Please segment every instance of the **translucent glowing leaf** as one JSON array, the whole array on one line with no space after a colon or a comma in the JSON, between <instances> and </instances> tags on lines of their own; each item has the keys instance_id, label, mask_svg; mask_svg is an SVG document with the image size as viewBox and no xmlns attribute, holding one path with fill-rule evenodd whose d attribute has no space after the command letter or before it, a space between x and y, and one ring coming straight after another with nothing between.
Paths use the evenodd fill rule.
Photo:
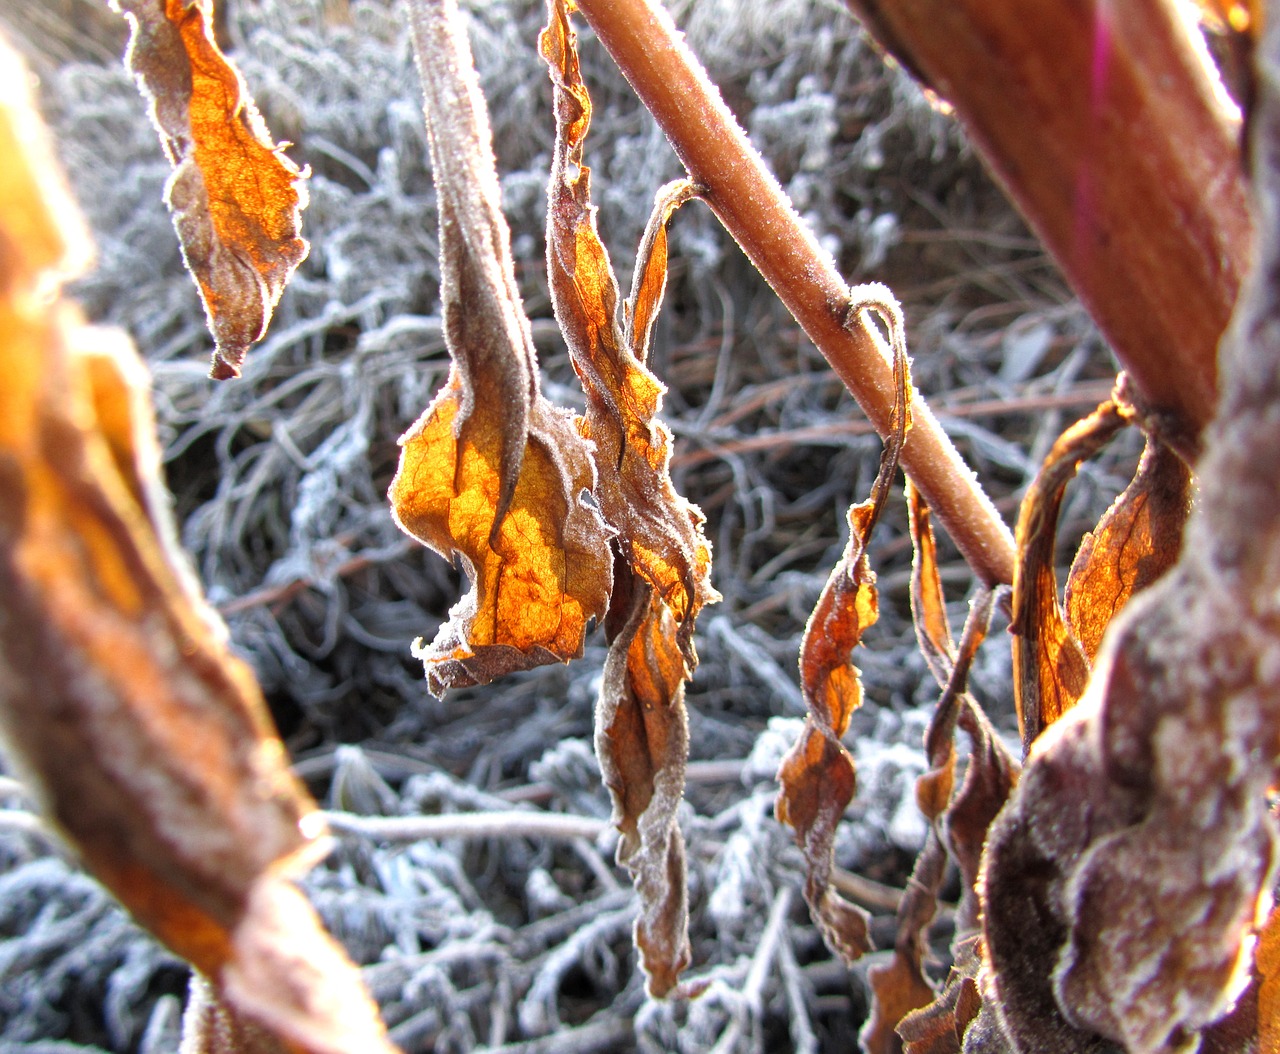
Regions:
<instances>
[{"instance_id":1,"label":"translucent glowing leaf","mask_svg":"<svg viewBox=\"0 0 1280 1054\"><path fill-rule=\"evenodd\" d=\"M1059 603L1055 568L1057 523L1064 492L1082 462L1092 456L1112 436L1128 422L1114 402L1107 401L1092 414L1072 426L1055 442L1021 504L1016 532L1018 562L1015 571L1010 631L1013 635L1014 687L1024 752L1044 729L1077 703L1088 678L1089 664L1084 651L1068 630Z\"/></svg>"},{"instance_id":2,"label":"translucent glowing leaf","mask_svg":"<svg viewBox=\"0 0 1280 1054\"><path fill-rule=\"evenodd\" d=\"M1090 663L1096 658L1106 628L1131 595L1149 586L1175 564L1180 551L1182 533L1191 505L1191 473L1182 459L1161 442L1149 438L1134 479L1080 546L1070 571L1065 592L1066 622L1071 636L1078 642Z\"/></svg>"},{"instance_id":3,"label":"translucent glowing leaf","mask_svg":"<svg viewBox=\"0 0 1280 1054\"><path fill-rule=\"evenodd\" d=\"M809 710L800 740L783 760L779 773L780 793L776 807L778 820L793 827L807 862L805 896L814 919L831 949L851 962L870 949L866 913L844 899L829 885L835 830L854 793L856 782L854 762L840 741L862 696L859 672L850 659L864 632L878 617L878 595L865 550L895 474L909 421L909 377L900 316L895 303L877 307L890 327L894 351L895 406L893 428L882 453L880 468L868 500L849 509L850 537L842 557L830 575L806 627L801 647L800 666L802 689Z\"/></svg>"},{"instance_id":4,"label":"translucent glowing leaf","mask_svg":"<svg viewBox=\"0 0 1280 1054\"><path fill-rule=\"evenodd\" d=\"M710 547L703 535L701 512L677 493L669 475L671 436L658 418L664 387L645 365L653 322L661 303L666 279L666 226L673 212L696 193L687 181L661 188L637 256L631 297L620 311L618 286L595 222L583 145L590 119L590 100L581 79L567 4L548 0L548 24L539 41L554 87L557 133L549 190L547 249L549 279L555 311L586 396L586 412L577 425L592 444L598 479L595 495L605 520L617 533L613 599L605 626L611 642L596 712L596 746L602 772L613 797L614 820L622 834L617 858L632 871L642 903L635 936L651 995L672 993L689 958L683 840L676 823L688 748L683 685L697 663L692 634L700 607L719 598L710 584Z\"/></svg>"},{"instance_id":5,"label":"translucent glowing leaf","mask_svg":"<svg viewBox=\"0 0 1280 1054\"><path fill-rule=\"evenodd\" d=\"M150 106L150 112L173 170L165 192L188 269L197 283L215 343L211 376L218 380L238 376L248 347L261 339L290 275L307 254L309 246L300 236L300 211L307 203L300 170L283 154L284 144L274 144L237 70L218 49L211 28L212 0L112 0L112 5L129 19L132 32L127 62Z\"/></svg>"},{"instance_id":6,"label":"translucent glowing leaf","mask_svg":"<svg viewBox=\"0 0 1280 1054\"><path fill-rule=\"evenodd\" d=\"M913 556L911 597L913 620L920 649L938 685L945 688L955 663L955 651L946 609L937 557L937 543L932 531L930 510L922 495L908 478L906 485L910 535L913 543Z\"/></svg>"},{"instance_id":7,"label":"translucent glowing leaf","mask_svg":"<svg viewBox=\"0 0 1280 1054\"><path fill-rule=\"evenodd\" d=\"M75 225L53 211L66 205L42 190L56 184L20 91L26 75L15 55L0 47L0 185L16 193L0 195L0 451L0 732L9 756L48 818L86 865L140 922L208 978L226 1005L292 1051L391 1050L357 973L288 879L323 851L315 806L294 778L249 668L229 654L224 627L199 594L172 539L143 367L121 335L82 328L73 310L54 297Z\"/></svg>"},{"instance_id":8,"label":"translucent glowing leaf","mask_svg":"<svg viewBox=\"0 0 1280 1054\"><path fill-rule=\"evenodd\" d=\"M539 42L556 88L557 138L549 191L548 268L555 310L588 401L582 433L594 443L599 480L597 495L605 520L616 530L628 561L672 610L686 656L692 660L691 634L698 610L719 597L710 585L710 547L702 533L702 512L677 494L669 476L671 434L657 418L665 387L645 366L652 323L661 301L666 272L666 225L673 211L696 194L693 185L681 180L660 190L638 255L632 296L621 319L618 288L606 250L595 228L595 209L590 202L590 169L582 161L582 148L590 117L590 103L579 72L573 34L563 3L549 3L549 23Z\"/></svg>"},{"instance_id":9,"label":"translucent glowing leaf","mask_svg":"<svg viewBox=\"0 0 1280 1054\"><path fill-rule=\"evenodd\" d=\"M389 493L398 524L444 556L460 559L473 585L430 646L415 645L415 653L425 662L431 691L487 682L504 673L579 656L588 623L605 615L611 584L610 532L587 497L597 485L591 456L569 413L552 407L541 393L532 338L517 290L484 104L456 9L417 4L412 8L414 39L423 86L439 207L443 311L446 339L454 362L447 384L401 442L404 451Z\"/></svg>"}]
</instances>

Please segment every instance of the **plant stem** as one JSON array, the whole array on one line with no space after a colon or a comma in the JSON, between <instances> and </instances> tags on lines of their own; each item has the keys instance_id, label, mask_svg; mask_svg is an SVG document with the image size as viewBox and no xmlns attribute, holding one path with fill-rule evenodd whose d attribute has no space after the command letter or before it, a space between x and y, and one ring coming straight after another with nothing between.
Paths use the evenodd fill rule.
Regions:
<instances>
[{"instance_id":1,"label":"plant stem","mask_svg":"<svg viewBox=\"0 0 1280 1054\"><path fill-rule=\"evenodd\" d=\"M1216 406L1216 350L1249 260L1252 231L1238 142L1238 126L1195 29L1171 0L1030 4L1020 0L845 0L885 47L952 104L973 142L1092 314L1165 434L1184 455L1195 455L1199 433Z\"/></svg>"},{"instance_id":2,"label":"plant stem","mask_svg":"<svg viewBox=\"0 0 1280 1054\"><path fill-rule=\"evenodd\" d=\"M698 60L684 43L667 13L654 0L578 0L578 6L637 94L660 125L692 179L706 188L705 200L833 368L882 436L889 434L893 394L892 370L883 344L866 322L846 326L851 291L829 254L820 247L720 97ZM918 393L913 393L913 424L900 461L980 579L988 585L1012 582L1014 551L1011 533Z\"/></svg>"}]
</instances>

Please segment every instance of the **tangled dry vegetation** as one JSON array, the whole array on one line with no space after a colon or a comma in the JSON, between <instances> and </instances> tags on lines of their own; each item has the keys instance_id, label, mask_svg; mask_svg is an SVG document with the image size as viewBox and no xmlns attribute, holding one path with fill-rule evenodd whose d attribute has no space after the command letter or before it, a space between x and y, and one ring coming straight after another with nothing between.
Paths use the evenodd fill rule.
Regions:
<instances>
[{"instance_id":1,"label":"tangled dry vegetation","mask_svg":"<svg viewBox=\"0 0 1280 1054\"><path fill-rule=\"evenodd\" d=\"M359 968L392 1039L404 1051L797 1051L852 1049L868 1019L868 970L893 971L899 949L869 952L850 966L833 957L805 909L806 860L774 813L782 758L803 732L806 690L795 666L806 622L849 539L846 508L867 495L881 466L881 442L844 387L708 210L686 204L670 225L665 303L654 324L649 365L668 387L662 415L674 436L671 475L679 492L702 508L720 597L698 625L699 664L687 691L690 762L678 818L687 843L691 1001L648 999L631 934L641 908L615 862L610 793L601 784L591 739L594 708L607 656L602 634L587 637L584 659L541 667L437 700L407 642L434 636L467 584L394 525L385 498L397 467L397 440L447 382L442 251L419 83L402 10L386 0L236 0L225 7L222 34L275 138L292 143L289 156L310 169L304 233L312 246L279 302L268 335L241 363L239 381L214 385L206 377L210 333L161 202L170 170L130 77L118 62L125 30L85 2L0 11L9 34L40 76L40 105L97 246L97 265L71 289L92 320L129 332L148 361L162 458L184 547L236 650L253 667L300 778L332 814L334 853L299 880L326 927ZM815 0L690 0L670 6L691 44L788 194L850 282L884 281L903 303L913 380L1008 521L1061 431L1111 392L1116 367L1087 314L985 173L957 128L895 64L885 64L845 8ZM8 1051L174 1050L187 987L187 965L141 930L32 823L23 788L0 777L0 1040ZM879 578L880 619L860 644L864 706L851 715L858 793L835 834L832 888L869 912L869 944L893 949L904 889L941 806L927 818L917 808L917 779L946 764L938 742L920 750L941 690L919 649L910 613L913 541L902 502L888 502L865 552ZM538 35L548 15L542 2L487 0L466 5L466 27L488 105L513 267L541 368L541 391L553 404L586 409L553 308L545 261L548 171L574 161L557 154L555 113ZM657 189L684 172L661 132L592 35L579 24L582 76L594 107L586 149L599 230L626 285ZM1081 468L1062 505L1058 536L1068 561L1077 541L1129 482L1142 436L1125 432ZM966 683L996 729L987 743L1021 754L1001 613ZM971 876L933 849L942 904L922 946L931 979L941 987L957 927L972 927ZM937 575L959 627L976 582L943 536ZM980 742L966 702L952 718Z\"/></svg>"}]
</instances>

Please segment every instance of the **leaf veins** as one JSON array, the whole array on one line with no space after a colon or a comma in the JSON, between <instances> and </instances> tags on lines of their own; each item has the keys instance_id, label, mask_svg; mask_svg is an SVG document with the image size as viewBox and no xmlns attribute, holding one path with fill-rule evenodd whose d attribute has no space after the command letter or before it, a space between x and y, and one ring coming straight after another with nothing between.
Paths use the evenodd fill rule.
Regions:
<instances>
[{"instance_id":1,"label":"leaf veins","mask_svg":"<svg viewBox=\"0 0 1280 1054\"><path fill-rule=\"evenodd\" d=\"M306 175L283 154L285 144L274 144L236 68L224 57L212 35L212 0L110 0L131 24L131 35L127 63L150 107L151 116L173 171L165 192L187 267L196 281L216 344L210 376L217 380L239 376L248 347L262 338L285 285L310 248L300 234L300 211L308 202L300 180Z\"/></svg>"},{"instance_id":2,"label":"leaf veins","mask_svg":"<svg viewBox=\"0 0 1280 1054\"><path fill-rule=\"evenodd\" d=\"M439 553L460 559L473 585L430 646L415 643L415 654L425 662L430 688L437 696L450 688L485 683L505 673L578 656L589 621L604 617L611 586L610 533L585 495L597 489L590 451L569 414L552 406L541 393L531 333L517 290L491 145L489 122L456 7L416 2L411 9L414 42L423 89L439 212L444 329L453 364L446 386L400 442L404 450L389 493L398 524Z\"/></svg>"}]
</instances>

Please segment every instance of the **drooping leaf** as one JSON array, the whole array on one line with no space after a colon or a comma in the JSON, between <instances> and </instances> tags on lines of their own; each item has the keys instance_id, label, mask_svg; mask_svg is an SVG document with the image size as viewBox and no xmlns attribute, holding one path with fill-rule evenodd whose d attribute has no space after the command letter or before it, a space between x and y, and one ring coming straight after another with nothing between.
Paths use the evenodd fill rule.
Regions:
<instances>
[{"instance_id":1,"label":"drooping leaf","mask_svg":"<svg viewBox=\"0 0 1280 1054\"><path fill-rule=\"evenodd\" d=\"M1183 460L1157 439L1149 437L1134 479L1091 532L1083 540L1072 565L1065 589L1065 620L1069 633L1080 645L1090 664L1095 660L1107 626L1132 595L1153 583L1175 564L1181 547L1182 532L1191 506L1191 473Z\"/></svg>"},{"instance_id":2,"label":"drooping leaf","mask_svg":"<svg viewBox=\"0 0 1280 1054\"><path fill-rule=\"evenodd\" d=\"M842 557L827 581L807 625L801 645L800 673L808 714L799 741L783 760L779 772L780 794L775 808L779 821L792 826L803 851L807 867L805 897L813 917L829 947L848 962L870 950L866 913L840 896L830 883L835 830L856 789L854 761L840 741L862 697L860 674L850 659L866 628L878 619L878 595L866 552L867 542L889 492L909 423L909 376L901 319L896 303L858 305L860 309L878 310L890 328L894 357L895 402L893 428L882 453L879 470L867 500L849 509L850 537Z\"/></svg>"},{"instance_id":3,"label":"drooping leaf","mask_svg":"<svg viewBox=\"0 0 1280 1054\"><path fill-rule=\"evenodd\" d=\"M596 710L596 751L621 835L617 859L631 870L642 902L635 936L651 995L672 993L689 958L683 840L676 822L688 745L683 686L697 664L692 632L701 607L720 598L710 584L710 547L702 533L702 512L677 493L669 475L672 436L658 418L664 387L646 366L653 323L660 305L666 282L666 227L674 210L694 196L697 189L683 180L660 189L638 254L630 299L623 306L607 252L597 231L590 196L590 170L582 161L592 105L580 73L568 3L548 0L548 23L539 40L554 89L557 132L549 188L547 251L549 279L555 313L586 396L586 412L577 425L593 447L598 482L594 493L606 523L617 532L613 598L606 624L610 650Z\"/></svg>"},{"instance_id":4,"label":"drooping leaf","mask_svg":"<svg viewBox=\"0 0 1280 1054\"><path fill-rule=\"evenodd\" d=\"M583 163L583 144L591 113L565 5L554 0L548 6L549 22L539 41L555 87L557 135L549 192L548 233L548 269L555 311L587 399L582 433L594 443L599 482L596 494L606 521L616 530L629 563L656 591L675 617L683 650L693 663L691 636L698 610L719 597L710 585L710 547L702 533L703 514L676 492L669 475L671 434L657 417L665 387L646 367L649 337L666 280L666 225L675 209L695 196L696 188L682 180L660 189L636 263L632 296L621 313L619 292L606 249L595 227L595 210L590 201L590 168Z\"/></svg>"},{"instance_id":5,"label":"drooping leaf","mask_svg":"<svg viewBox=\"0 0 1280 1054\"><path fill-rule=\"evenodd\" d=\"M300 211L307 203L302 172L284 155L284 144L274 144L236 68L222 54L212 34L212 0L110 0L131 24L131 38L127 62L146 100L173 172L165 191L186 264L198 286L215 344L211 377L219 380L238 376L249 346L261 339L287 282L310 248L300 234Z\"/></svg>"},{"instance_id":6,"label":"drooping leaf","mask_svg":"<svg viewBox=\"0 0 1280 1054\"><path fill-rule=\"evenodd\" d=\"M981 1002L975 980L981 954L977 951L977 872L986 830L1003 805L1016 774L1016 767L975 701L967 693L968 672L987 631L995 601L994 593L984 589L974 600L958 649L947 635L935 641L948 678L924 741L930 767L917 781L917 799L930 827L900 905L893 957L887 965L867 971L873 995L872 1014L860 1037L867 1054L895 1054L906 1037L913 1035L920 1051L959 1051L963 1035ZM942 993L936 993L923 972L928 928L934 917L949 858L959 866L962 890L953 943L955 965ZM956 760L954 734L958 724L973 743L962 784L953 794ZM930 551L927 509L921 502L913 511L913 538L927 542L917 561L927 569ZM916 597L912 602L917 621L929 607ZM899 1026L913 1013L915 1023L902 1032ZM912 590L918 590L923 576L917 575ZM930 631L917 625L917 634L923 637Z\"/></svg>"},{"instance_id":7,"label":"drooping leaf","mask_svg":"<svg viewBox=\"0 0 1280 1054\"><path fill-rule=\"evenodd\" d=\"M911 596L913 620L920 649L939 687L946 688L955 664L955 650L947 615L937 555L937 544L932 530L930 509L923 497L909 478L906 483L909 529L913 545Z\"/></svg>"},{"instance_id":8,"label":"drooping leaf","mask_svg":"<svg viewBox=\"0 0 1280 1054\"><path fill-rule=\"evenodd\" d=\"M402 441L401 462L389 492L396 520L403 528L446 557L459 558L473 585L429 647L416 643L414 653L425 662L430 689L438 695L451 688L488 682L503 673L578 656L588 623L605 615L611 584L610 533L586 495L597 489L590 452L568 412L553 407L541 393L530 327L519 300L493 156L488 118L455 4L422 1L411 6L413 35L423 87L439 211L444 328L453 363L446 385Z\"/></svg>"},{"instance_id":9,"label":"drooping leaf","mask_svg":"<svg viewBox=\"0 0 1280 1054\"><path fill-rule=\"evenodd\" d=\"M25 72L15 54L0 46L0 242L0 499L0 739L43 812L84 863L141 923L209 978L221 1003L292 1051L337 1053L341 1049L392 1051L354 966L328 937L289 877L320 855L322 826L314 805L292 775L252 673L228 651L225 629L200 595L176 545L162 485L145 369L121 334L83 328L73 308L55 298L66 271L77 224L70 216L24 94Z\"/></svg>"},{"instance_id":10,"label":"drooping leaf","mask_svg":"<svg viewBox=\"0 0 1280 1054\"><path fill-rule=\"evenodd\" d=\"M596 709L596 751L605 784L613 798L620 840L616 859L633 873L642 909L635 928L635 939L652 994L664 995L675 989L681 972L692 957L687 931L687 889L684 842L674 819L683 791L689 732L684 705L685 660L679 648L672 614L650 585L634 577L630 609L618 635L611 640Z\"/></svg>"},{"instance_id":11,"label":"drooping leaf","mask_svg":"<svg viewBox=\"0 0 1280 1054\"><path fill-rule=\"evenodd\" d=\"M1041 732L1076 704L1088 679L1089 664L1084 651L1068 630L1059 604L1055 564L1058 515L1066 487L1083 463L1128 422L1115 402L1109 401L1064 432L1054 444L1022 502L1015 534L1018 556L1013 585L1012 620L1015 701L1025 754Z\"/></svg>"}]
</instances>

